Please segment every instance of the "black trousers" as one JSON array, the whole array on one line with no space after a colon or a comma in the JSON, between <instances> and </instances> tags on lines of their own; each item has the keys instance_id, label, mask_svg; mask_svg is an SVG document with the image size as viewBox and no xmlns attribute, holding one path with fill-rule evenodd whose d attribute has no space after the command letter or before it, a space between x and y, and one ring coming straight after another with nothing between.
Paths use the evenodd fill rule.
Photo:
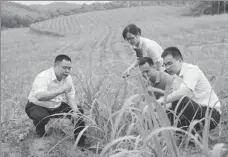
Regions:
<instances>
[{"instance_id":1,"label":"black trousers","mask_svg":"<svg viewBox=\"0 0 228 157\"><path fill-rule=\"evenodd\" d=\"M33 120L33 123L36 127L36 131L38 135L43 136L45 133L45 125L49 122L50 118L63 118L64 116L64 115L51 116L54 114L61 113L67 113L71 111L72 109L69 105L63 102L61 104L58 108L53 109L47 108L40 106L34 104L30 102L28 102L25 108L25 110L29 118ZM76 124L73 123L75 122L74 119L69 115L66 116L69 119L71 119L73 124L75 125L75 128L74 133L75 137L84 129L85 125L85 123L81 117L77 119ZM79 111L83 114L84 113L82 108L78 106Z\"/></svg>"},{"instance_id":2,"label":"black trousers","mask_svg":"<svg viewBox=\"0 0 228 157\"><path fill-rule=\"evenodd\" d=\"M177 106L179 101L176 101L172 103L172 108L166 111L172 126L174 123L174 116L176 119L179 114L180 116L180 118L178 122L177 123L177 127L182 129L186 130L189 128L190 124L193 120L200 120L204 118L205 118L207 108L208 107L197 104L195 101L192 100L188 97L184 97L179 104L179 106ZM221 115L220 114L217 110L214 109L209 107L209 114L208 114L209 116L211 111L212 113L210 119L210 124L209 129L211 130L215 128L219 122L220 120ZM197 123L194 127L193 134L194 134L197 132L201 135L205 124L205 120L201 120L203 121L201 123ZM176 114L174 113L175 111L176 108Z\"/></svg>"}]
</instances>

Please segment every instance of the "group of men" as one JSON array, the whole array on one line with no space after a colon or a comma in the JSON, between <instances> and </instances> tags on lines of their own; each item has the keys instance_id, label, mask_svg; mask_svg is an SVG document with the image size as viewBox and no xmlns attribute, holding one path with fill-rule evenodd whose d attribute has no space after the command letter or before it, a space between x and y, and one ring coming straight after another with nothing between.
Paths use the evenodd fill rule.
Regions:
<instances>
[{"instance_id":1,"label":"group of men","mask_svg":"<svg viewBox=\"0 0 228 157\"><path fill-rule=\"evenodd\" d=\"M194 128L197 133L202 134L202 128L205 122L205 118L212 117L209 119L210 123L210 130L216 127L220 121L221 113L221 105L219 100L211 85L206 77L203 73L198 66L186 63L183 61L183 57L180 51L177 47L169 47L163 50L163 48L156 42L147 38L142 37L142 32L140 28L134 24L128 24L124 29L122 33L124 40L128 42L132 46L135 51L137 59L134 63L130 65L124 73L123 77L125 78L129 76L131 71L137 67L138 65L144 78L149 81L149 86L147 88L148 92L154 92L158 103L166 107L167 114L172 126L175 118L179 117L177 127L187 130L189 126L192 121L197 120L201 123L197 123ZM211 116L206 116L207 108ZM166 100L164 99L164 95L167 95ZM165 102L168 105L164 105Z\"/></svg>"},{"instance_id":2,"label":"group of men","mask_svg":"<svg viewBox=\"0 0 228 157\"><path fill-rule=\"evenodd\" d=\"M212 88L207 78L198 66L183 62L183 57L179 49L175 47L169 47L164 50L155 42L146 38L141 37L141 30L136 25L132 24L126 27L123 32L123 38L129 42L133 46L137 56L137 60L124 72L124 77L128 77L131 70L138 66L140 69L143 77L147 80L149 80L148 92L154 92L158 103L166 107L167 116L173 126L175 117L180 116L177 127L187 130L193 120L198 120L202 122L195 125L195 131L198 132L202 131L202 126L204 126L207 109L209 110L211 115L210 124L210 130L216 127L220 120L221 114L221 104L216 94ZM35 126L37 135L41 137L46 135L45 127L51 118L64 117L64 114L58 114L61 113L68 113L66 117L70 119L75 126L74 135L75 140L86 125L83 119L83 109L79 106L76 98L75 97L75 90L70 73L72 66L70 57L66 55L58 55L55 59L53 67L38 74L35 79L31 90L28 97L28 102L25 109L28 117L32 119ZM78 145L84 147L86 138L83 134L80 138ZM73 118L71 113L76 113L79 115L77 119ZM168 94L166 100L164 98L164 94ZM164 105L164 103L171 104L169 105Z\"/></svg>"},{"instance_id":3,"label":"group of men","mask_svg":"<svg viewBox=\"0 0 228 157\"><path fill-rule=\"evenodd\" d=\"M186 130L188 129L190 125L195 119L199 121L196 123L193 131L199 133L201 136L204 126L206 117L210 117L209 122L210 120L209 130L214 129L220 121L221 111L221 105L219 100L216 94L212 88L208 80L198 66L190 64L183 62L183 58L178 48L174 47L168 47L163 51L162 56L164 63L166 71L157 71L155 67L152 59L148 57L139 58L139 67L145 79L149 81L148 92L154 92L156 98L158 103L166 107L167 115L172 125L174 124L174 120L179 116L179 120L176 127ZM167 96L166 101L164 98L165 93ZM207 109L209 114L206 115ZM168 104L170 105L164 105L164 103Z\"/></svg>"}]
</instances>

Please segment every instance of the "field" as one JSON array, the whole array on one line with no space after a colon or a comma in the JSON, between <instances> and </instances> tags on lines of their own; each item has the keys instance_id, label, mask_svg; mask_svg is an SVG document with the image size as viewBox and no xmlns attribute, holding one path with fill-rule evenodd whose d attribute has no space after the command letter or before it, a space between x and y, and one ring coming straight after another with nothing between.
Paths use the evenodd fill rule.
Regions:
<instances>
[{"instance_id":1,"label":"field","mask_svg":"<svg viewBox=\"0 0 228 157\"><path fill-rule=\"evenodd\" d=\"M228 143L227 111L228 95L228 66L227 62L228 56L228 15L223 15L194 17L186 17L180 16L184 9L177 7L170 7L155 6L151 7L131 8L87 13L57 18L32 25L31 28L21 28L1 31L1 51L2 55L1 66L1 127L3 157L9 157L13 156L20 157L58 157L75 157L98 156L99 147L103 148L100 156L149 156L146 152L155 152L165 157L171 155L188 156L206 156L215 143ZM133 51L128 44L122 39L122 30L128 23L134 23L142 29L142 35L156 41L164 48L168 46L177 46L183 52L185 62L197 64L211 81L223 104L223 111L221 128L216 128L212 133L214 137L207 146L207 131L200 150L190 148L186 149L177 147L168 141L174 141L169 131L164 133L164 139L168 147L161 147L157 136L152 136L159 128L155 127L152 133L143 127L137 132L139 136L132 134L134 127L138 129L137 122L143 118L134 113L130 96L143 90L140 84L139 73L137 69L126 81L121 78L122 73L135 58ZM77 92L77 97L86 104L87 108L86 116L88 125L87 133L90 137L88 141L94 146L93 151L75 148L74 143L70 136L72 128L66 126L63 120L59 123L55 120L49 123L49 128L58 128L49 136L39 140L34 134L34 127L24 111L29 91L36 75L43 70L52 66L55 56L62 53L71 56L74 68L72 74ZM151 135L152 140L155 144L149 149L146 144L140 145L144 140L150 143L146 135Z\"/></svg>"}]
</instances>

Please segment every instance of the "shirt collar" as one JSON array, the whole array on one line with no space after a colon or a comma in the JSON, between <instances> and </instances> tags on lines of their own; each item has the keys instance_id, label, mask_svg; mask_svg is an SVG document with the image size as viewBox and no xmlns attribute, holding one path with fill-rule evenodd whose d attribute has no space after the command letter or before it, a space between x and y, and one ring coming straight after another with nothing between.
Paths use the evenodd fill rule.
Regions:
<instances>
[{"instance_id":1,"label":"shirt collar","mask_svg":"<svg viewBox=\"0 0 228 157\"><path fill-rule=\"evenodd\" d=\"M135 46L132 48L136 49L134 48L138 49L142 49L142 38L143 37L139 36L139 46Z\"/></svg>"},{"instance_id":2,"label":"shirt collar","mask_svg":"<svg viewBox=\"0 0 228 157\"><path fill-rule=\"evenodd\" d=\"M179 72L179 77L183 77L188 68L188 64L183 62L180 73Z\"/></svg>"},{"instance_id":3,"label":"shirt collar","mask_svg":"<svg viewBox=\"0 0 228 157\"><path fill-rule=\"evenodd\" d=\"M52 81L57 80L58 81L53 67L50 69L51 73L51 77Z\"/></svg>"},{"instance_id":4,"label":"shirt collar","mask_svg":"<svg viewBox=\"0 0 228 157\"><path fill-rule=\"evenodd\" d=\"M139 36L139 44L138 48L141 49L142 49L142 38L143 37Z\"/></svg>"}]
</instances>

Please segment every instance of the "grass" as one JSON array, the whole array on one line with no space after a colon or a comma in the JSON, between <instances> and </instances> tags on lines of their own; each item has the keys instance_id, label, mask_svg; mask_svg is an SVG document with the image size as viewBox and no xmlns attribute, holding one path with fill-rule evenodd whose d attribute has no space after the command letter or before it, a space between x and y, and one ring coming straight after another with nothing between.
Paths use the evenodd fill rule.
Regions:
<instances>
[{"instance_id":1,"label":"grass","mask_svg":"<svg viewBox=\"0 0 228 157\"><path fill-rule=\"evenodd\" d=\"M2 140L3 144L9 144L8 148L13 147L8 152L18 154L25 157L35 155L36 149L30 149L34 143L33 134L34 127L24 112L27 96L36 75L43 70L49 68L55 56L61 52L72 56L74 68L72 74L77 91L76 95L86 109L85 117L87 124L85 130L91 144L91 151L81 151L75 147L75 143L70 143L73 128L60 126L60 130L65 132L65 136L55 132L46 140L49 144L45 150L46 156L114 156L155 156L162 157L173 156L177 157L192 155L188 147L188 151L184 151L183 147L177 147L173 134L177 127L171 127L164 110L158 105L153 97L148 96L137 69L126 81L121 78L121 73L135 57L130 54L131 50L127 44L123 42L121 35L122 28L127 24L133 22L140 25L143 31L143 35L157 41L164 47L174 45L180 48L186 61L198 65L209 78L215 75L215 88L223 102L222 129L220 136L216 136L220 130L215 130L216 143L220 142L227 143L227 92L227 71L222 69L228 69L226 50L228 50L226 30L227 26L226 21L227 15L193 18L179 16L180 9L173 7L169 8L157 7L146 7L142 9L135 8L127 9L122 9L104 12L96 12L92 14L84 14L76 19L81 29L77 30L78 36L67 36L62 38L33 34L26 28L2 31L2 45L1 50L3 58L1 64L1 95L2 103L1 112ZM208 156L213 145L208 145L209 132L205 129L202 142L188 132L186 132L201 149L196 151L198 156ZM60 121L52 121L50 125L56 128ZM87 25L91 19L98 22L92 22L93 28ZM216 144L215 151L219 150L223 147ZM145 94L145 100L141 102L141 94ZM56 28L59 22L54 21ZM16 38L12 38L12 34L16 34ZM159 112L154 113L154 108ZM98 42L98 38L103 40ZM73 15L70 19L74 19Z\"/></svg>"}]
</instances>

